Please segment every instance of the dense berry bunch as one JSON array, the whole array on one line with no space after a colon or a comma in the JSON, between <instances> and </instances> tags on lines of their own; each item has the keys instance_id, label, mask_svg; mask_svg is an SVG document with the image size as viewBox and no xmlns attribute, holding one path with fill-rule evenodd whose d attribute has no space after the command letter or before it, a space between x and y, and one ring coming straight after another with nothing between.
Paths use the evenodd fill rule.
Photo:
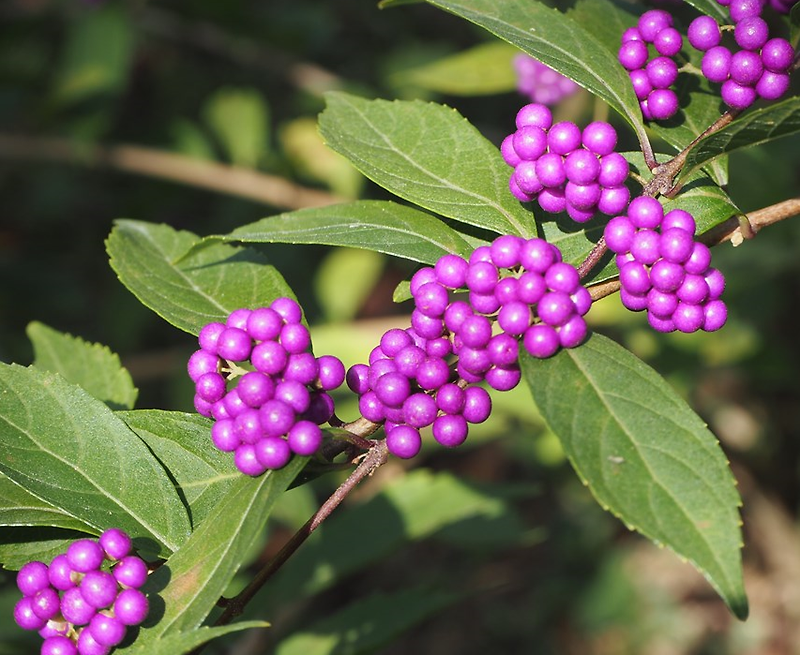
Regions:
<instances>
[{"instance_id":1,"label":"dense berry bunch","mask_svg":"<svg viewBox=\"0 0 800 655\"><path fill-rule=\"evenodd\" d=\"M356 364L347 373L348 386L360 396L360 413L369 420L385 423L389 451L400 457L412 457L421 447L420 429L431 425L434 438L447 447L459 446L467 437L469 423L480 423L490 416L491 402L487 391L474 385L484 381L493 389L503 391L516 387L521 378L518 359L520 341L531 355L542 358L552 356L560 347L575 347L583 341L588 330L583 317L592 304L590 294L580 283L576 268L561 261L560 250L543 240L506 235L497 238L491 245L478 247L467 261L457 255L445 255L432 267L421 268L411 279L411 291L414 302L410 328L388 330L370 356L369 364Z\"/></svg>"},{"instance_id":2,"label":"dense berry bunch","mask_svg":"<svg viewBox=\"0 0 800 655\"><path fill-rule=\"evenodd\" d=\"M268 307L234 310L224 323L214 322L204 326L199 335L200 349L189 358L188 372L196 387L195 407L202 414L216 420L210 433L215 446L224 452L233 452L236 467L245 474L257 476L269 469L279 469L287 464L293 453L304 456L315 453L323 440L320 425L331 419L334 410L333 401L327 392L340 386L344 382L345 370L340 360L332 356L315 357L312 352L309 331L302 323L302 309L291 298L278 298Z\"/></svg>"},{"instance_id":3,"label":"dense berry bunch","mask_svg":"<svg viewBox=\"0 0 800 655\"><path fill-rule=\"evenodd\" d=\"M670 118L679 110L677 94L670 88L675 82L678 76L678 67L674 59L684 45L681 34L674 28L672 16L666 11L659 9L654 9L645 12L639 19L637 26L625 30L621 38L622 43L618 53L618 59L624 68L629 71L630 78L644 117L648 120L662 120ZM651 57L649 43L656 52L656 57Z\"/></svg>"},{"instance_id":4,"label":"dense berry bunch","mask_svg":"<svg viewBox=\"0 0 800 655\"><path fill-rule=\"evenodd\" d=\"M580 88L576 83L541 62L526 54L520 53L513 58L513 66L517 76L517 88L520 93L530 98L532 102L548 105L555 105L563 99L575 93Z\"/></svg>"},{"instance_id":5,"label":"dense berry bunch","mask_svg":"<svg viewBox=\"0 0 800 655\"><path fill-rule=\"evenodd\" d=\"M32 561L22 567L17 576L17 585L23 596L14 607L14 620L23 629L38 631L44 640L41 650L42 655L106 655L125 638L128 627L140 625L148 614L148 599L140 590L147 578L148 568L143 560L132 554L131 539L123 530L112 528L104 532L98 540L82 539L72 543L65 553L56 556L49 566L39 561Z\"/></svg>"},{"instance_id":6,"label":"dense berry bunch","mask_svg":"<svg viewBox=\"0 0 800 655\"><path fill-rule=\"evenodd\" d=\"M615 217L606 226L604 236L609 249L617 254L616 261L620 271L621 301L629 309L635 311L647 310L648 321L653 328L662 332L680 331L690 333L698 330L713 331L723 327L727 317L727 309L720 297L726 283L720 271L710 267L711 255L708 247L694 239L696 225L693 217L686 211L674 209L664 214L662 206L656 199L643 195L630 202L627 215Z\"/></svg>"},{"instance_id":7,"label":"dense berry bunch","mask_svg":"<svg viewBox=\"0 0 800 655\"><path fill-rule=\"evenodd\" d=\"M696 49L704 53L701 66L702 73L710 82L721 83L721 99L732 109L743 110L750 106L759 98L774 100L784 95L790 84L789 72L794 59L794 49L786 39L780 37L770 38L770 26L761 15L767 3L760 0L729 0L719 3L727 6L733 26L733 40L736 47L722 45L722 32L718 23L709 16L701 16L693 20L689 27L687 36L690 44Z\"/></svg>"},{"instance_id":8,"label":"dense berry bunch","mask_svg":"<svg viewBox=\"0 0 800 655\"><path fill-rule=\"evenodd\" d=\"M597 211L613 216L624 211L631 196L625 184L629 171L628 162L618 153L614 152L617 141L617 133L609 123L599 121L591 123L582 130L574 123L566 121L554 123L549 109L541 104L532 103L521 108L516 117L516 131L504 139L500 149L504 159L514 170L509 181L509 188L515 197L524 202L536 199L543 210L553 213L565 211L574 221L583 223L591 219Z\"/></svg>"}]
</instances>

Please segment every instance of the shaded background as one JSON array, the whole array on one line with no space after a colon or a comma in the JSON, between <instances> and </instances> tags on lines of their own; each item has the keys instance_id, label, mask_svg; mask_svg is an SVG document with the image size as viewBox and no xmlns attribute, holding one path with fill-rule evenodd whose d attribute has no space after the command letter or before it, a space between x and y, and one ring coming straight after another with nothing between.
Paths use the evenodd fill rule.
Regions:
<instances>
[{"instance_id":1,"label":"shaded background","mask_svg":"<svg viewBox=\"0 0 800 655\"><path fill-rule=\"evenodd\" d=\"M496 398L495 414L457 453L429 447L414 462L387 464L313 539L250 610L275 627L213 644L208 653L424 653L759 654L800 654L800 534L797 529L800 400L797 381L798 221L772 226L738 248L715 248L715 264L727 276L730 322L719 334L659 335L609 297L589 314L593 326L624 344L664 374L709 424L731 460L744 499L745 563L752 618L735 622L707 583L688 565L627 530L600 509L576 478L523 388ZM109 268L103 244L116 217L161 222L200 234L221 233L280 211L336 198L383 198L384 194L320 144L314 124L326 90L343 89L372 97L433 99L456 107L496 144L507 134L523 98L513 90L471 97L442 94L414 73L418 66L490 39L475 27L425 5L382 10L364 1L90 2L7 0L0 5L0 359L28 364L33 357L24 329L33 320L108 346L120 354L140 390L138 406L191 410L191 390L183 371L194 341L136 302ZM314 328L315 351L337 354L349 365L362 360L386 328L404 323L407 309L391 303L392 289L413 270L411 264L356 250L276 246L263 248L297 293ZM800 176L798 138L731 156L729 192L745 212L798 195ZM338 482L333 476L288 493L253 557L254 564L274 553ZM224 165L232 183L255 171L262 175L249 188L272 201L212 190L190 162ZM606 111L582 91L555 108L559 117L584 122ZM0 653L38 653L37 639L7 624L0 620ZM0 608L7 617L16 598L12 575L1 573ZM173 182L174 175L189 175L191 184ZM628 136L621 147L636 148Z\"/></svg>"}]
</instances>

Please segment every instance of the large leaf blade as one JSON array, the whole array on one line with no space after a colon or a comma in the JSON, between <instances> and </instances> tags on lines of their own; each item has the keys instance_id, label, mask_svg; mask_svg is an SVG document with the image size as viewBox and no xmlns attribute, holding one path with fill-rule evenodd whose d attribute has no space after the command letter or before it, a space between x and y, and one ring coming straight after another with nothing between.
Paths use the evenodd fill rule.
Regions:
<instances>
[{"instance_id":1,"label":"large leaf blade","mask_svg":"<svg viewBox=\"0 0 800 655\"><path fill-rule=\"evenodd\" d=\"M471 21L512 44L569 78L604 100L624 117L635 131L640 141L644 141L646 137L640 109L627 73L618 63L615 50L611 50L580 24L561 12L542 3L525 0L426 0L431 4Z\"/></svg>"},{"instance_id":2,"label":"large leaf blade","mask_svg":"<svg viewBox=\"0 0 800 655\"><path fill-rule=\"evenodd\" d=\"M174 326L195 335L209 322L224 321L228 314L237 308L263 306L280 296L293 296L279 272L261 255L252 250L219 243L196 247L202 239L188 231L177 231L167 225L128 220L118 220L106 243L111 265L120 280L140 301Z\"/></svg>"},{"instance_id":3,"label":"large leaf blade","mask_svg":"<svg viewBox=\"0 0 800 655\"><path fill-rule=\"evenodd\" d=\"M304 209L277 215L237 228L221 238L227 241L250 243L273 243L318 244L367 249L419 262L434 263L444 254L451 253L468 256L472 249L462 236L436 217L413 208L386 201L360 201L328 207Z\"/></svg>"},{"instance_id":4,"label":"large leaf blade","mask_svg":"<svg viewBox=\"0 0 800 655\"><path fill-rule=\"evenodd\" d=\"M117 409L129 409L133 407L138 393L128 372L120 363L118 355L105 346L95 343L89 343L79 338L59 332L39 322L30 322L26 331L34 350L34 365L41 369L59 373L67 380L80 386L96 398Z\"/></svg>"},{"instance_id":5,"label":"large leaf blade","mask_svg":"<svg viewBox=\"0 0 800 655\"><path fill-rule=\"evenodd\" d=\"M330 147L346 157L365 175L393 193L422 207L454 220L496 232L532 236L536 233L532 216L507 190L511 170L503 161L498 149L481 135L468 121L454 110L441 105L417 101L368 100L339 92L326 94L326 108L319 116L320 132Z\"/></svg>"},{"instance_id":6,"label":"large leaf blade","mask_svg":"<svg viewBox=\"0 0 800 655\"><path fill-rule=\"evenodd\" d=\"M586 482L600 504L647 537L674 550L702 572L738 618L746 618L748 608L742 579L740 519L738 509L741 503L726 458L704 423L658 374L624 348L596 333L582 347L563 351L544 361L525 356L520 361L538 409L560 440L577 473Z\"/></svg>"},{"instance_id":7,"label":"large leaf blade","mask_svg":"<svg viewBox=\"0 0 800 655\"><path fill-rule=\"evenodd\" d=\"M176 550L189 534L189 522L186 510L165 471L141 440L120 421L107 406L92 397L80 387L67 383L61 376L33 368L2 364L0 368L0 436L3 446L0 462L0 471L39 498L83 522L95 532L114 526L123 528L134 537L151 543L143 543L148 549L167 554Z\"/></svg>"}]
</instances>

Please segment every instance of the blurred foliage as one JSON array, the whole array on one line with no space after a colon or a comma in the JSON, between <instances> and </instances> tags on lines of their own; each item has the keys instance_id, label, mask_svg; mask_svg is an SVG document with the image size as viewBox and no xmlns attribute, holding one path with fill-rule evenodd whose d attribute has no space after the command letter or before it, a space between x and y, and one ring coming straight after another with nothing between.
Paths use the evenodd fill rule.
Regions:
<instances>
[{"instance_id":1,"label":"blurred foliage","mask_svg":"<svg viewBox=\"0 0 800 655\"><path fill-rule=\"evenodd\" d=\"M731 321L720 334L658 335L611 297L593 307L591 322L653 365L689 400L724 444L744 497L746 579L753 616L737 625L693 569L631 534L598 507L567 465L557 441L538 417L526 388L496 398L496 417L472 431L469 444L453 453L430 447L414 462L389 464L312 538L306 558L329 547L330 558L353 557L339 572L317 560L313 573L327 581L306 594L269 598L250 609L251 617L270 620L274 628L219 640L207 652L462 653L587 653L599 655L647 653L739 654L800 652L800 539L796 528L800 487L800 351L796 339L800 301L800 228L796 220L772 226L736 249L727 244L715 249L715 265L726 274ZM205 234L220 234L285 209L155 177L134 175L115 162L91 155L93 146L135 145L262 173L344 197L387 197L322 145L314 127L325 90L340 89L370 97L435 99L456 107L489 139L499 144L523 99L511 90L493 95L465 95L461 85L444 95L434 82L472 51L494 67L504 52L474 26L422 4L384 10L361 0L274 2L5 0L0 15L0 359L28 364L34 357L25 329L32 320L117 351L140 391L137 406L191 410L191 391L183 369L193 341L138 303L115 279L102 246L115 218L133 218ZM305 306L318 352L336 353L347 365L364 360L384 329L403 321L407 306L391 304L392 292L411 271L410 264L368 253L311 246L259 246ZM799 194L800 148L795 137L730 156L728 192L746 212ZM333 475L287 493L251 559L261 562L278 548L340 480ZM417 528L397 500L416 484L434 487L430 505L446 517ZM555 109L557 119L621 121L584 92ZM38 637L27 634L0 620L0 654L38 653ZM18 594L11 574L0 575L0 616L9 617ZM360 538L353 521L379 531ZM620 149L636 149L629 131L621 138ZM389 646L375 637L380 636L406 631ZM331 626L347 624L348 634L331 637ZM354 416L353 403L339 407L344 418ZM379 536L392 549L370 549ZM341 523L352 540L335 539Z\"/></svg>"}]
</instances>

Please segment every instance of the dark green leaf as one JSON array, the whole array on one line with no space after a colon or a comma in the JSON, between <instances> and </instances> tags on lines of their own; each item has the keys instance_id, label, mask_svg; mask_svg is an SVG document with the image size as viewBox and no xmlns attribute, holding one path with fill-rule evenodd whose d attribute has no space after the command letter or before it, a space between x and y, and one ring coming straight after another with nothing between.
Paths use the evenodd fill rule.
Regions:
<instances>
[{"instance_id":1,"label":"dark green leaf","mask_svg":"<svg viewBox=\"0 0 800 655\"><path fill-rule=\"evenodd\" d=\"M54 92L58 101L69 104L81 101L97 94L116 93L122 90L127 81L127 77L134 46L134 35L129 18L122 5L109 4L89 11L75 12L73 21L69 26L65 47L58 60L59 64Z\"/></svg>"},{"instance_id":2,"label":"dark green leaf","mask_svg":"<svg viewBox=\"0 0 800 655\"><path fill-rule=\"evenodd\" d=\"M365 175L398 196L454 220L496 232L534 236L535 227L532 215L508 192L508 180L512 171L503 161L498 148L485 139L465 118L452 109L434 103L375 100L369 100L338 92L326 94L327 107L319 117L320 132L329 146L346 157Z\"/></svg>"},{"instance_id":3,"label":"dark green leaf","mask_svg":"<svg viewBox=\"0 0 800 655\"><path fill-rule=\"evenodd\" d=\"M455 602L458 597L454 594L435 589L414 588L388 594L377 593L357 601L319 621L304 625L302 629L280 643L275 651L276 655L355 655L375 652L409 630L420 622Z\"/></svg>"},{"instance_id":4,"label":"dark green leaf","mask_svg":"<svg viewBox=\"0 0 800 655\"><path fill-rule=\"evenodd\" d=\"M640 109L627 73L616 59L617 48L611 50L594 36L594 27L586 29L566 15L540 2L525 0L426 0L431 4L451 12L483 27L499 37L511 43L579 84L604 100L627 120L642 142L646 137Z\"/></svg>"},{"instance_id":5,"label":"dark green leaf","mask_svg":"<svg viewBox=\"0 0 800 655\"><path fill-rule=\"evenodd\" d=\"M319 244L362 248L425 263L435 263L443 254L452 253L468 256L472 248L458 233L436 217L413 208L386 201L365 201L324 207L305 209L269 217L248 225L241 226L222 238L228 241L255 243L271 243Z\"/></svg>"},{"instance_id":6,"label":"dark green leaf","mask_svg":"<svg viewBox=\"0 0 800 655\"><path fill-rule=\"evenodd\" d=\"M33 346L35 359L33 364L41 369L59 373L68 381L81 386L93 396L115 409L133 408L138 393L128 372L121 364L116 353L111 352L109 348L100 344L91 344L79 338L59 332L39 322L32 322L27 327L27 334Z\"/></svg>"},{"instance_id":7,"label":"dark green leaf","mask_svg":"<svg viewBox=\"0 0 800 655\"><path fill-rule=\"evenodd\" d=\"M184 655L191 652L196 648L218 637L248 629L259 628L267 628L271 624L261 621L243 621L228 625L211 627L205 626L196 629L170 634L153 643L148 642L144 644L137 638L132 645L122 651L126 655Z\"/></svg>"},{"instance_id":8,"label":"dark green leaf","mask_svg":"<svg viewBox=\"0 0 800 655\"><path fill-rule=\"evenodd\" d=\"M792 97L776 104L744 114L723 129L701 140L689 153L684 171L688 173L720 156L739 149L758 145L800 132L800 97Z\"/></svg>"},{"instance_id":9,"label":"dark green leaf","mask_svg":"<svg viewBox=\"0 0 800 655\"><path fill-rule=\"evenodd\" d=\"M688 3L697 9L702 13L713 17L721 25L729 24L731 22L726 7L715 0L687 0Z\"/></svg>"},{"instance_id":10,"label":"dark green leaf","mask_svg":"<svg viewBox=\"0 0 800 655\"><path fill-rule=\"evenodd\" d=\"M74 518L63 510L43 501L0 472L0 526L32 526L51 527L81 530L91 529L85 523Z\"/></svg>"},{"instance_id":11,"label":"dark green leaf","mask_svg":"<svg viewBox=\"0 0 800 655\"><path fill-rule=\"evenodd\" d=\"M393 83L399 85L410 85L444 94L462 96L490 95L512 91L516 88L516 75L512 63L514 56L521 53L518 49L504 42L491 42L477 45L470 49L417 67L400 71L393 76Z\"/></svg>"},{"instance_id":12,"label":"dark green leaf","mask_svg":"<svg viewBox=\"0 0 800 655\"><path fill-rule=\"evenodd\" d=\"M44 501L90 526L97 533L111 526L121 527L151 550L165 554L176 550L189 534L189 522L186 510L163 468L138 437L102 403L77 386L68 383L58 375L20 366L0 364L0 438L4 447L0 456L0 471Z\"/></svg>"},{"instance_id":13,"label":"dark green leaf","mask_svg":"<svg viewBox=\"0 0 800 655\"><path fill-rule=\"evenodd\" d=\"M262 530L275 503L306 464L307 458L295 457L285 468L254 478L242 475L235 480L226 494L178 551L162 566L150 576L144 590L158 595L164 608L156 623L144 626L135 644L148 654L164 637L197 629L208 616L249 553L254 540Z\"/></svg>"},{"instance_id":14,"label":"dark green leaf","mask_svg":"<svg viewBox=\"0 0 800 655\"><path fill-rule=\"evenodd\" d=\"M521 360L525 378L541 413L561 442L572 464L602 506L618 516L628 526L690 561L706 576L737 617L744 619L748 612L742 577L740 499L724 454L705 424L658 374L624 348L596 333L581 347L565 350L544 361L524 355Z\"/></svg>"},{"instance_id":15,"label":"dark green leaf","mask_svg":"<svg viewBox=\"0 0 800 655\"><path fill-rule=\"evenodd\" d=\"M95 536L82 531L66 529L43 527L7 527L0 531L0 562L4 568L11 570L18 570L28 562L34 560L42 561L49 564L56 555L64 553L71 543L77 539Z\"/></svg>"},{"instance_id":16,"label":"dark green leaf","mask_svg":"<svg viewBox=\"0 0 800 655\"><path fill-rule=\"evenodd\" d=\"M148 446L169 472L188 508L192 525L196 528L226 493L235 480L241 475L235 467L232 454L222 452L214 446L210 436L212 422L204 417L194 414L156 410L139 410L116 413Z\"/></svg>"},{"instance_id":17,"label":"dark green leaf","mask_svg":"<svg viewBox=\"0 0 800 655\"><path fill-rule=\"evenodd\" d=\"M795 3L790 12L790 40L796 49L799 39L800 41L800 6Z\"/></svg>"},{"instance_id":18,"label":"dark green leaf","mask_svg":"<svg viewBox=\"0 0 800 655\"><path fill-rule=\"evenodd\" d=\"M233 247L216 242L195 248L202 239L188 231L177 231L166 225L127 220L118 220L106 243L112 267L123 284L146 306L180 329L195 335L209 322L224 321L228 314L237 308L265 306L278 296L294 296L280 274L264 257L250 249Z\"/></svg>"},{"instance_id":19,"label":"dark green leaf","mask_svg":"<svg viewBox=\"0 0 800 655\"><path fill-rule=\"evenodd\" d=\"M636 25L640 14L646 9L640 4L634 4L618 0L579 0L565 11L566 16L577 23L601 43L610 52L617 53L621 43L622 33L627 29Z\"/></svg>"}]
</instances>

